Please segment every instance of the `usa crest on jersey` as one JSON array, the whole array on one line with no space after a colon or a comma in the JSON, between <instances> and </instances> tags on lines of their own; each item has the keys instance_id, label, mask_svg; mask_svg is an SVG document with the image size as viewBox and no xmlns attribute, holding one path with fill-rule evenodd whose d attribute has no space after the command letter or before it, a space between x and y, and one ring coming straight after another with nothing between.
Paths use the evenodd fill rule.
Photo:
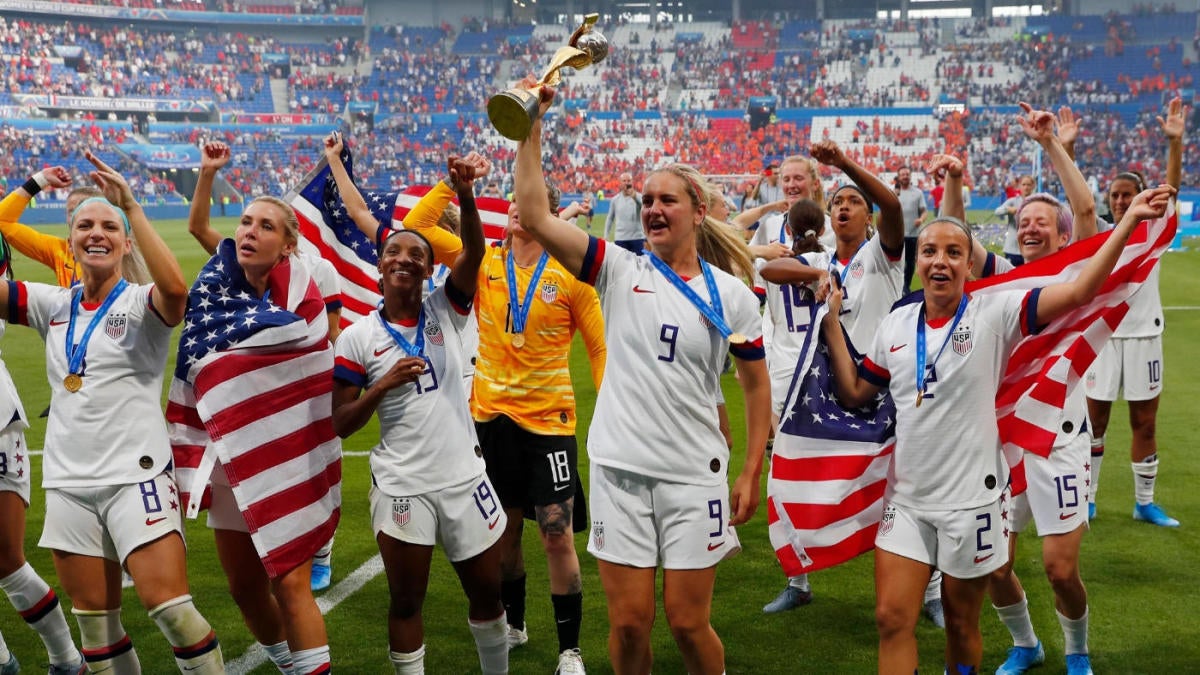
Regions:
<instances>
[{"instance_id":1,"label":"usa crest on jersey","mask_svg":"<svg viewBox=\"0 0 1200 675\"><path fill-rule=\"evenodd\" d=\"M890 532L895 522L895 508L889 504L885 509L880 522L878 532L878 536L883 536Z\"/></svg>"},{"instance_id":2,"label":"usa crest on jersey","mask_svg":"<svg viewBox=\"0 0 1200 675\"><path fill-rule=\"evenodd\" d=\"M439 346L444 346L444 335L439 323L436 321L432 321L425 327L425 332L426 336L432 344Z\"/></svg>"},{"instance_id":3,"label":"usa crest on jersey","mask_svg":"<svg viewBox=\"0 0 1200 675\"><path fill-rule=\"evenodd\" d=\"M956 330L950 339L951 347L955 353L965 357L973 348L972 333L970 329L965 327Z\"/></svg>"},{"instance_id":4,"label":"usa crest on jersey","mask_svg":"<svg viewBox=\"0 0 1200 675\"><path fill-rule=\"evenodd\" d=\"M860 260L855 260L851 265L849 272L849 276L854 279L861 279L865 272L865 264Z\"/></svg>"},{"instance_id":5,"label":"usa crest on jersey","mask_svg":"<svg viewBox=\"0 0 1200 675\"><path fill-rule=\"evenodd\" d=\"M554 303L557 297L558 285L551 281L542 283L540 290L540 297L542 301L548 304Z\"/></svg>"},{"instance_id":6,"label":"usa crest on jersey","mask_svg":"<svg viewBox=\"0 0 1200 675\"><path fill-rule=\"evenodd\" d=\"M603 549L604 545L604 525L602 521L593 521L592 528L592 534L594 545L597 550Z\"/></svg>"},{"instance_id":7,"label":"usa crest on jersey","mask_svg":"<svg viewBox=\"0 0 1200 675\"><path fill-rule=\"evenodd\" d=\"M392 505L392 518L397 527L403 527L409 522L411 514L411 504L408 499L395 499Z\"/></svg>"},{"instance_id":8,"label":"usa crest on jersey","mask_svg":"<svg viewBox=\"0 0 1200 675\"><path fill-rule=\"evenodd\" d=\"M106 320L106 334L111 338L115 340L119 340L125 335L127 328L127 315L123 313L119 314L110 314Z\"/></svg>"}]
</instances>

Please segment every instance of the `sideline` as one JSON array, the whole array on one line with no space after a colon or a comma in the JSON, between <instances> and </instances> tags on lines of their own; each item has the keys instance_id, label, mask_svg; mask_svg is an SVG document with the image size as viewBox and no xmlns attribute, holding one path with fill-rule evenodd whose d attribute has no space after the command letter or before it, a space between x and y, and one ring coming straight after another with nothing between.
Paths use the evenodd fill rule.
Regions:
<instances>
[{"instance_id":1,"label":"sideline","mask_svg":"<svg viewBox=\"0 0 1200 675\"><path fill-rule=\"evenodd\" d=\"M361 589L365 584L383 572L384 568L380 554L375 554L349 575L333 586L330 590L315 599L322 615L326 615L339 604ZM233 660L225 663L226 672L230 675L246 675L255 669L269 662L266 651L261 644L255 643L245 653Z\"/></svg>"}]
</instances>

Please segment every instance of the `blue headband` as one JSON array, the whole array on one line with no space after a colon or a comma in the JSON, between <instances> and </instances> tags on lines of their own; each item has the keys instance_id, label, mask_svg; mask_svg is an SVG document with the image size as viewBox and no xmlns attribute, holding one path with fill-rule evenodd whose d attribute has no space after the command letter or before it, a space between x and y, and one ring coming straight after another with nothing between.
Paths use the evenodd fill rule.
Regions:
<instances>
[{"instance_id":1,"label":"blue headband","mask_svg":"<svg viewBox=\"0 0 1200 675\"><path fill-rule=\"evenodd\" d=\"M131 233L131 227L128 219L123 209L113 204L104 197L96 196L85 199L79 203L71 213L68 218L68 225L73 227L74 222L76 215L81 208L85 205L96 202L101 202L111 207L119 214L124 225L125 231L127 235Z\"/></svg>"}]
</instances>

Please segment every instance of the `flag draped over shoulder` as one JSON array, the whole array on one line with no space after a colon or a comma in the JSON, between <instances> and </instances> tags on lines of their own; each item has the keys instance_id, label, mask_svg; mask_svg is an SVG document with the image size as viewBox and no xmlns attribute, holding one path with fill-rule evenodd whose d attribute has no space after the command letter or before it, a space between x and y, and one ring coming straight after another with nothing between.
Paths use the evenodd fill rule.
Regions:
<instances>
[{"instance_id":1,"label":"flag draped over shoulder","mask_svg":"<svg viewBox=\"0 0 1200 675\"><path fill-rule=\"evenodd\" d=\"M205 489L215 460L220 460L268 576L279 577L306 561L333 535L340 516L341 444L331 425L333 351L327 336L324 301L304 266L284 261L272 271L268 280L269 301L253 296L237 262L234 241L224 239L191 288L167 410L177 480L187 517L195 517L208 499Z\"/></svg>"},{"instance_id":2,"label":"flag draped over shoulder","mask_svg":"<svg viewBox=\"0 0 1200 675\"><path fill-rule=\"evenodd\" d=\"M888 423L895 410L890 399L875 402L871 408L844 410L836 400L829 377L828 358L819 330L812 330L799 360L775 443L768 485L768 523L771 542L786 574L792 576L834 566L872 549L884 503L883 498L894 443ZM1011 465L1026 451L1049 455L1067 397L1128 311L1128 303L1172 241L1178 223L1173 210L1163 217L1137 226L1109 277L1092 302L1065 314L1017 344L1011 354L996 397L998 429ZM1021 266L1010 273L968 283L967 293L980 294L1004 290L1040 288L1075 277L1110 235L1102 234L1068 246L1055 255ZM818 327L826 309L819 305L814 311L812 327ZM920 302L919 291L905 299Z\"/></svg>"},{"instance_id":3,"label":"flag draped over shoulder","mask_svg":"<svg viewBox=\"0 0 1200 675\"><path fill-rule=\"evenodd\" d=\"M285 198L297 215L303 240L302 246L332 263L342 279L342 327L348 326L375 309L379 300L376 242L361 232L349 216L327 161L323 158ZM431 186L415 186L393 192L362 190L361 194L379 224L402 230L405 218L422 197L431 190ZM485 238L493 241L503 239L509 201L492 197L478 197L476 203L484 228ZM354 174L350 150L343 150L342 161L353 180Z\"/></svg>"}]
</instances>

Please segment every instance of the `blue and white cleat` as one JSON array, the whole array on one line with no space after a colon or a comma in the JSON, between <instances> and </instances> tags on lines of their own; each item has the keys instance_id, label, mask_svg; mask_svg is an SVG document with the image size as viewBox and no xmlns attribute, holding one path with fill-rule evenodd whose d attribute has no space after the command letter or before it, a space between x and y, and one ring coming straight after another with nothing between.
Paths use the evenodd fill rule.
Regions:
<instances>
[{"instance_id":1,"label":"blue and white cleat","mask_svg":"<svg viewBox=\"0 0 1200 675\"><path fill-rule=\"evenodd\" d=\"M314 564L312 566L310 579L311 591L320 591L329 588L331 581L331 566L327 565Z\"/></svg>"},{"instance_id":2,"label":"blue and white cleat","mask_svg":"<svg viewBox=\"0 0 1200 675\"><path fill-rule=\"evenodd\" d=\"M1170 517L1157 504L1153 503L1143 505L1139 504L1135 506L1133 513L1134 520L1147 522L1162 527L1179 527L1180 521Z\"/></svg>"},{"instance_id":3,"label":"blue and white cleat","mask_svg":"<svg viewBox=\"0 0 1200 675\"><path fill-rule=\"evenodd\" d=\"M777 595L777 597L762 608L764 613L778 613L793 610L808 604L812 601L812 594L811 590L803 590L789 584Z\"/></svg>"},{"instance_id":4,"label":"blue and white cleat","mask_svg":"<svg viewBox=\"0 0 1200 675\"><path fill-rule=\"evenodd\" d=\"M1088 520L1091 521L1095 519L1096 515L1096 505L1093 501L1088 504Z\"/></svg>"},{"instance_id":5,"label":"blue and white cleat","mask_svg":"<svg viewBox=\"0 0 1200 675\"><path fill-rule=\"evenodd\" d=\"M10 652L10 657L8 661L0 665L0 675L19 675L20 671L20 665L15 654Z\"/></svg>"},{"instance_id":6,"label":"blue and white cleat","mask_svg":"<svg viewBox=\"0 0 1200 675\"><path fill-rule=\"evenodd\" d=\"M1067 675L1094 675L1090 664L1090 659L1088 654L1071 654L1066 656Z\"/></svg>"},{"instance_id":7,"label":"blue and white cleat","mask_svg":"<svg viewBox=\"0 0 1200 675\"><path fill-rule=\"evenodd\" d=\"M1040 640L1035 647L1026 647L1014 646L1009 649L1007 660L996 670L996 675L1021 675L1045 662L1045 652Z\"/></svg>"}]
</instances>

